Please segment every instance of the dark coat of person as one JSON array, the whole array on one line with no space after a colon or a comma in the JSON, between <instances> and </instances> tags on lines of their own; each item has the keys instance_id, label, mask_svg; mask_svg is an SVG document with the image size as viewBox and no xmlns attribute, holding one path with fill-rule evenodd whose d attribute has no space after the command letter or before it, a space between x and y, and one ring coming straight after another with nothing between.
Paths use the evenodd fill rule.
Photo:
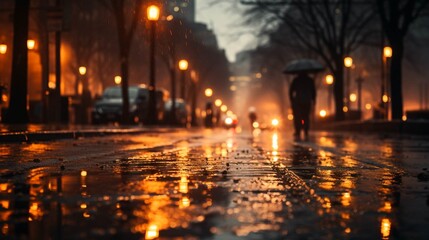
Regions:
<instances>
[{"instance_id":1,"label":"dark coat of person","mask_svg":"<svg viewBox=\"0 0 429 240\"><path fill-rule=\"evenodd\" d=\"M295 134L298 136L302 128L307 136L309 128L310 112L312 107L315 103L316 99L316 91L315 87L314 80L306 74L299 74L292 82L289 91L289 95L293 113L294 117Z\"/></svg>"}]
</instances>

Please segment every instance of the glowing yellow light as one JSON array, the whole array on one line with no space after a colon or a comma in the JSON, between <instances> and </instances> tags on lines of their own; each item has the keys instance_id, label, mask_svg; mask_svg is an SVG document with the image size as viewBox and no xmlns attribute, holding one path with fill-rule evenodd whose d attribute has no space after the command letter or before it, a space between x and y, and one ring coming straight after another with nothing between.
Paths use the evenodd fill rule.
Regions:
<instances>
[{"instance_id":1,"label":"glowing yellow light","mask_svg":"<svg viewBox=\"0 0 429 240\"><path fill-rule=\"evenodd\" d=\"M279 147L278 142L278 137L277 133L274 133L272 136L272 147L274 151L275 149L275 155L279 154L277 152L277 151Z\"/></svg>"},{"instance_id":2,"label":"glowing yellow light","mask_svg":"<svg viewBox=\"0 0 429 240\"><path fill-rule=\"evenodd\" d=\"M119 85L119 83L120 85L122 81L122 77L118 75L119 76L115 76L114 79L115 84Z\"/></svg>"},{"instance_id":3,"label":"glowing yellow light","mask_svg":"<svg viewBox=\"0 0 429 240\"><path fill-rule=\"evenodd\" d=\"M238 88L234 85L230 86L230 88L231 91L236 91L237 89Z\"/></svg>"},{"instance_id":4,"label":"glowing yellow light","mask_svg":"<svg viewBox=\"0 0 429 240\"><path fill-rule=\"evenodd\" d=\"M233 123L233 119L229 117L228 116L225 120L225 124L227 125L231 125Z\"/></svg>"},{"instance_id":5,"label":"glowing yellow light","mask_svg":"<svg viewBox=\"0 0 429 240\"><path fill-rule=\"evenodd\" d=\"M279 124L279 120L275 118L274 119L273 118L271 122L272 126L277 127Z\"/></svg>"},{"instance_id":6,"label":"glowing yellow light","mask_svg":"<svg viewBox=\"0 0 429 240\"><path fill-rule=\"evenodd\" d=\"M349 234L351 231L351 229L350 228L346 228L345 231L345 233Z\"/></svg>"},{"instance_id":7,"label":"glowing yellow light","mask_svg":"<svg viewBox=\"0 0 429 240\"><path fill-rule=\"evenodd\" d=\"M348 107L346 106L343 107L343 112L348 112Z\"/></svg>"},{"instance_id":8,"label":"glowing yellow light","mask_svg":"<svg viewBox=\"0 0 429 240\"><path fill-rule=\"evenodd\" d=\"M7 50L7 45L2 43L1 45L0 43L0 54L6 54Z\"/></svg>"},{"instance_id":9,"label":"glowing yellow light","mask_svg":"<svg viewBox=\"0 0 429 240\"><path fill-rule=\"evenodd\" d=\"M205 96L207 97L211 97L213 94L213 90L211 88L207 88L206 90L205 88Z\"/></svg>"},{"instance_id":10,"label":"glowing yellow light","mask_svg":"<svg viewBox=\"0 0 429 240\"><path fill-rule=\"evenodd\" d=\"M152 5L147 8L147 16L150 21L157 21L159 19L160 11L159 7L155 6L157 5Z\"/></svg>"},{"instance_id":11,"label":"glowing yellow light","mask_svg":"<svg viewBox=\"0 0 429 240\"><path fill-rule=\"evenodd\" d=\"M389 46L385 46L383 49L383 53L385 58L388 58L392 57L393 53L392 48Z\"/></svg>"},{"instance_id":12,"label":"glowing yellow light","mask_svg":"<svg viewBox=\"0 0 429 240\"><path fill-rule=\"evenodd\" d=\"M262 74L261 73L257 73L256 72L255 77L258 79L262 78Z\"/></svg>"},{"instance_id":13,"label":"glowing yellow light","mask_svg":"<svg viewBox=\"0 0 429 240\"><path fill-rule=\"evenodd\" d=\"M334 79L333 75L329 74L327 76L326 74L325 80L326 84L330 85L333 84L334 80Z\"/></svg>"},{"instance_id":14,"label":"glowing yellow light","mask_svg":"<svg viewBox=\"0 0 429 240\"><path fill-rule=\"evenodd\" d=\"M83 217L88 218L90 217L90 214L86 212L84 212L83 215Z\"/></svg>"},{"instance_id":15,"label":"glowing yellow light","mask_svg":"<svg viewBox=\"0 0 429 240\"><path fill-rule=\"evenodd\" d=\"M391 222L388 218L383 218L381 222L380 232L381 232L383 238L386 238L390 236Z\"/></svg>"},{"instance_id":16,"label":"glowing yellow light","mask_svg":"<svg viewBox=\"0 0 429 240\"><path fill-rule=\"evenodd\" d=\"M322 117L323 118L327 116L327 111L325 110L321 110L319 113L320 117Z\"/></svg>"},{"instance_id":17,"label":"glowing yellow light","mask_svg":"<svg viewBox=\"0 0 429 240\"><path fill-rule=\"evenodd\" d=\"M353 59L350 57L345 57L344 60L344 66L348 68L350 68L353 64Z\"/></svg>"},{"instance_id":18,"label":"glowing yellow light","mask_svg":"<svg viewBox=\"0 0 429 240\"><path fill-rule=\"evenodd\" d=\"M253 122L252 124L253 128L257 129L258 127L259 129L259 123L257 122Z\"/></svg>"},{"instance_id":19,"label":"glowing yellow light","mask_svg":"<svg viewBox=\"0 0 429 240\"><path fill-rule=\"evenodd\" d=\"M372 109L372 105L368 103L365 105L365 107L367 110L371 110Z\"/></svg>"},{"instance_id":20,"label":"glowing yellow light","mask_svg":"<svg viewBox=\"0 0 429 240\"><path fill-rule=\"evenodd\" d=\"M225 112L229 109L228 108L226 105L222 105L221 107L221 111L224 112Z\"/></svg>"},{"instance_id":21,"label":"glowing yellow light","mask_svg":"<svg viewBox=\"0 0 429 240\"><path fill-rule=\"evenodd\" d=\"M87 175L87 171L83 170L81 172L81 176L84 177L88 176Z\"/></svg>"},{"instance_id":22,"label":"glowing yellow light","mask_svg":"<svg viewBox=\"0 0 429 240\"><path fill-rule=\"evenodd\" d=\"M351 102L356 102L357 98L357 95L353 93L351 94L350 94L349 98Z\"/></svg>"},{"instance_id":23,"label":"glowing yellow light","mask_svg":"<svg viewBox=\"0 0 429 240\"><path fill-rule=\"evenodd\" d=\"M157 225L153 224L149 226L147 230L145 235L145 239L154 239L158 237L159 235L159 230Z\"/></svg>"},{"instance_id":24,"label":"glowing yellow light","mask_svg":"<svg viewBox=\"0 0 429 240\"><path fill-rule=\"evenodd\" d=\"M402 116L402 121L407 121L407 116L405 115Z\"/></svg>"},{"instance_id":25,"label":"glowing yellow light","mask_svg":"<svg viewBox=\"0 0 429 240\"><path fill-rule=\"evenodd\" d=\"M287 119L288 117L288 120L292 121L294 118L293 114L289 113L291 114L288 114Z\"/></svg>"},{"instance_id":26,"label":"glowing yellow light","mask_svg":"<svg viewBox=\"0 0 429 240\"><path fill-rule=\"evenodd\" d=\"M232 116L233 114L234 113L230 110L229 109L226 113L227 116Z\"/></svg>"},{"instance_id":27,"label":"glowing yellow light","mask_svg":"<svg viewBox=\"0 0 429 240\"><path fill-rule=\"evenodd\" d=\"M30 39L28 40L27 41L27 47L29 50L33 50L34 49L36 44L35 40L31 39Z\"/></svg>"},{"instance_id":28,"label":"glowing yellow light","mask_svg":"<svg viewBox=\"0 0 429 240\"><path fill-rule=\"evenodd\" d=\"M83 203L80 205L81 210L82 209L86 209L87 208L87 204Z\"/></svg>"},{"instance_id":29,"label":"glowing yellow light","mask_svg":"<svg viewBox=\"0 0 429 240\"><path fill-rule=\"evenodd\" d=\"M183 197L181 200L181 207L184 208L189 207L190 205L190 199L187 197Z\"/></svg>"},{"instance_id":30,"label":"glowing yellow light","mask_svg":"<svg viewBox=\"0 0 429 240\"><path fill-rule=\"evenodd\" d=\"M389 100L389 98L385 93L382 97L382 101L385 103L387 103Z\"/></svg>"},{"instance_id":31,"label":"glowing yellow light","mask_svg":"<svg viewBox=\"0 0 429 240\"><path fill-rule=\"evenodd\" d=\"M183 59L179 61L179 69L183 71L186 71L188 69L188 65L189 65L187 60Z\"/></svg>"},{"instance_id":32,"label":"glowing yellow light","mask_svg":"<svg viewBox=\"0 0 429 240\"><path fill-rule=\"evenodd\" d=\"M50 89L55 89L56 87L56 83L51 81L49 81L48 86Z\"/></svg>"},{"instance_id":33,"label":"glowing yellow light","mask_svg":"<svg viewBox=\"0 0 429 240\"><path fill-rule=\"evenodd\" d=\"M166 17L167 22L168 21L172 21L174 18L174 16L172 15L170 15Z\"/></svg>"},{"instance_id":34,"label":"glowing yellow light","mask_svg":"<svg viewBox=\"0 0 429 240\"><path fill-rule=\"evenodd\" d=\"M79 67L79 70L78 68L80 75L85 75L87 71L86 67L84 66L80 66L82 67Z\"/></svg>"},{"instance_id":35,"label":"glowing yellow light","mask_svg":"<svg viewBox=\"0 0 429 240\"><path fill-rule=\"evenodd\" d=\"M7 102L8 100L8 96L6 94L2 94L2 96L1 97L3 102Z\"/></svg>"},{"instance_id":36,"label":"glowing yellow light","mask_svg":"<svg viewBox=\"0 0 429 240\"><path fill-rule=\"evenodd\" d=\"M185 193L188 193L188 182L189 182L187 178L187 176L182 176L179 184L179 192L187 194Z\"/></svg>"},{"instance_id":37,"label":"glowing yellow light","mask_svg":"<svg viewBox=\"0 0 429 240\"><path fill-rule=\"evenodd\" d=\"M218 99L216 99L215 102L215 106L220 107L222 104L222 100Z\"/></svg>"},{"instance_id":38,"label":"glowing yellow light","mask_svg":"<svg viewBox=\"0 0 429 240\"><path fill-rule=\"evenodd\" d=\"M351 203L351 194L348 192L346 192L342 194L342 197L341 202L343 205L344 206L349 206Z\"/></svg>"}]
</instances>

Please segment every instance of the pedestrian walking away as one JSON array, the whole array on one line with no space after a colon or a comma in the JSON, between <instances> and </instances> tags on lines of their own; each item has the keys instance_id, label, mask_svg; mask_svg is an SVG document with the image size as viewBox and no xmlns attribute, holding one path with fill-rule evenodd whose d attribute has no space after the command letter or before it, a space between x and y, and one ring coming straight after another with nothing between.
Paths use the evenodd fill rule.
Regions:
<instances>
[{"instance_id":1,"label":"pedestrian walking away","mask_svg":"<svg viewBox=\"0 0 429 240\"><path fill-rule=\"evenodd\" d=\"M294 118L294 130L295 128L294 136L299 138L302 130L303 130L306 138L308 137L308 133L310 126L310 113L312 108L315 104L316 98L316 92L315 87L314 80L305 73L299 73L297 77L294 78L290 86L289 92L289 96Z\"/></svg>"}]
</instances>

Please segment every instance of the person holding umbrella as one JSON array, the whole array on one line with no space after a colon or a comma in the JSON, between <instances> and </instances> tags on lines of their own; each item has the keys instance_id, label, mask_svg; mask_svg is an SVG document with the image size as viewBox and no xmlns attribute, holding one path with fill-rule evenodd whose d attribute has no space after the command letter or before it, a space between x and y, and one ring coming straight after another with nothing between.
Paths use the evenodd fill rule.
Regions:
<instances>
[{"instance_id":1,"label":"person holding umbrella","mask_svg":"<svg viewBox=\"0 0 429 240\"><path fill-rule=\"evenodd\" d=\"M316 90L314 80L307 74L318 72L323 70L325 68L320 64L313 60L304 59L294 61L289 64L284 71L284 73L289 74L295 74L297 75L293 80L290 86L289 91L289 96L294 118L294 126L295 130L294 135L297 138L299 138L303 129L305 136L307 140L310 126L310 117L311 109L315 106L316 100Z\"/></svg>"},{"instance_id":2,"label":"person holding umbrella","mask_svg":"<svg viewBox=\"0 0 429 240\"><path fill-rule=\"evenodd\" d=\"M316 101L316 92L315 87L314 80L308 76L309 75L304 72L298 74L298 76L294 78L291 84L289 91L289 96L292 107L293 114L294 118L294 127L295 129L294 136L298 138L300 137L301 130L303 130L305 135L306 140L308 137L309 126L310 120L310 114L311 110L314 106Z\"/></svg>"}]
</instances>

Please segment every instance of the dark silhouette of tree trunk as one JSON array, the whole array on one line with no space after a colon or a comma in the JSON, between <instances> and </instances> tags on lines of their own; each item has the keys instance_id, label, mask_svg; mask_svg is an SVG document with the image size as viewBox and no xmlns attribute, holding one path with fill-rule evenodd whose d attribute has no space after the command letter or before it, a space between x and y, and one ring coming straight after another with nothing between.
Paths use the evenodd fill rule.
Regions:
<instances>
[{"instance_id":1,"label":"dark silhouette of tree trunk","mask_svg":"<svg viewBox=\"0 0 429 240\"><path fill-rule=\"evenodd\" d=\"M28 88L27 84L28 60L27 39L28 39L29 12L30 0L23 0L19 1L15 1L14 20L13 54L12 67L10 102L10 106L6 120L7 123L28 123L29 119L27 109L27 96Z\"/></svg>"},{"instance_id":2,"label":"dark silhouette of tree trunk","mask_svg":"<svg viewBox=\"0 0 429 240\"><path fill-rule=\"evenodd\" d=\"M402 76L402 64L404 53L404 40L410 26L415 20L421 16L423 11L427 9L429 0L423 0L419 1L415 0L377 0L378 11L385 34L389 42L393 52L391 60L390 71L391 99L391 105L392 119L401 119L403 115Z\"/></svg>"},{"instance_id":3,"label":"dark silhouette of tree trunk","mask_svg":"<svg viewBox=\"0 0 429 240\"><path fill-rule=\"evenodd\" d=\"M119 49L120 67L122 80L121 85L123 106L122 104L122 123L126 124L130 123L129 108L129 94L128 90L129 84L129 58L132 41L135 34L136 29L138 21L140 16L141 10L143 8L142 4L143 0L135 0L131 1L119 0L105 0L101 2L111 11L114 16L115 21L118 35Z\"/></svg>"}]
</instances>

